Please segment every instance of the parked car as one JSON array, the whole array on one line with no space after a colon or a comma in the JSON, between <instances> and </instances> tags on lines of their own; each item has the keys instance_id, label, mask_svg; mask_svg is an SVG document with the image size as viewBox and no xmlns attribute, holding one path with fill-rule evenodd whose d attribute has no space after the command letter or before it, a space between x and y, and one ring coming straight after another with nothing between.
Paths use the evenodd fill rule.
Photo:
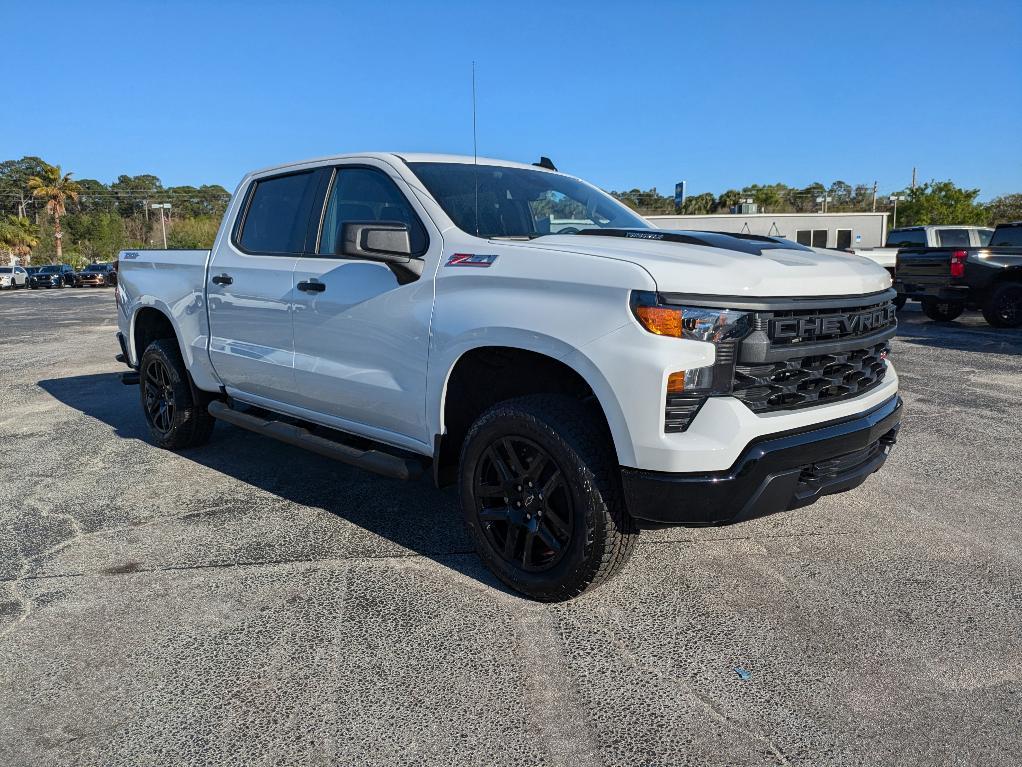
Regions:
<instances>
[{"instance_id":1,"label":"parked car","mask_svg":"<svg viewBox=\"0 0 1022 767\"><path fill-rule=\"evenodd\" d=\"M979 246L987 245L993 230L989 227L946 225L928 225L893 229L887 234L885 248L853 249L854 254L868 258L884 268L891 274L892 280L896 280L896 259L899 249L906 247ZM896 308L901 309L908 299L900 294L896 300Z\"/></svg>"},{"instance_id":2,"label":"parked car","mask_svg":"<svg viewBox=\"0 0 1022 767\"><path fill-rule=\"evenodd\" d=\"M79 277L77 272L70 266L66 264L54 264L41 267L37 273L30 278L29 286L33 288L62 288L66 286L74 287L79 284Z\"/></svg>"},{"instance_id":3,"label":"parked car","mask_svg":"<svg viewBox=\"0 0 1022 767\"><path fill-rule=\"evenodd\" d=\"M20 266L7 266L5 267L0 267L0 289L14 289L26 287L28 280L28 274L24 268Z\"/></svg>"},{"instance_id":4,"label":"parked car","mask_svg":"<svg viewBox=\"0 0 1022 767\"><path fill-rule=\"evenodd\" d=\"M997 225L986 247L967 246L908 248L899 250L897 260L897 291L901 294L921 301L924 314L936 321L952 321L966 309L981 309L986 321L994 327L1022 327L1022 222Z\"/></svg>"},{"instance_id":5,"label":"parked car","mask_svg":"<svg viewBox=\"0 0 1022 767\"><path fill-rule=\"evenodd\" d=\"M89 265L79 273L79 280L78 284L80 287L93 286L107 287L116 285L116 272L111 263L94 263Z\"/></svg>"},{"instance_id":6,"label":"parked car","mask_svg":"<svg viewBox=\"0 0 1022 767\"><path fill-rule=\"evenodd\" d=\"M173 450L205 443L217 419L386 475L407 480L430 470L437 485L457 484L467 528L484 562L509 586L539 600L567 599L606 580L627 560L640 526L721 524L805 505L859 485L882 466L895 441L902 413L897 377L887 358L896 323L888 272L848 253L822 254L790 241L763 236L657 229L598 188L553 170L516 163L449 156L369 153L291 164L245 176L225 215L213 250L126 250L119 255L118 332L126 383L140 383L140 406L155 444ZM586 212L586 227L574 234L550 233L550 205Z\"/></svg>"}]
</instances>

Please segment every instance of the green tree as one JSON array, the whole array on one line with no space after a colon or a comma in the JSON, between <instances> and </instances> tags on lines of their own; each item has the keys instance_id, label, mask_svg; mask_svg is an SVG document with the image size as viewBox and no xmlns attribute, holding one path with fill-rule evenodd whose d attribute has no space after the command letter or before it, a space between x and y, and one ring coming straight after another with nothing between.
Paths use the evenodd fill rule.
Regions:
<instances>
[{"instance_id":1,"label":"green tree","mask_svg":"<svg viewBox=\"0 0 1022 767\"><path fill-rule=\"evenodd\" d=\"M715 202L715 196L710 192L706 192L697 195L693 195L686 198L684 204L682 212L689 215L708 214L712 212Z\"/></svg>"},{"instance_id":2,"label":"green tree","mask_svg":"<svg viewBox=\"0 0 1022 767\"><path fill-rule=\"evenodd\" d=\"M714 207L714 212L724 213L728 212L734 207L738 205L743 194L736 190L727 190L717 197Z\"/></svg>"},{"instance_id":3,"label":"green tree","mask_svg":"<svg viewBox=\"0 0 1022 767\"><path fill-rule=\"evenodd\" d=\"M960 189L951 180L941 181L932 180L908 191L906 195L908 199L899 203L898 212L899 226L957 224L985 224L988 220L988 211L981 205L976 202L980 189Z\"/></svg>"},{"instance_id":4,"label":"green tree","mask_svg":"<svg viewBox=\"0 0 1022 767\"><path fill-rule=\"evenodd\" d=\"M988 223L995 225L999 223L1022 221L1022 194L1016 193L996 197L986 205L988 216Z\"/></svg>"},{"instance_id":5,"label":"green tree","mask_svg":"<svg viewBox=\"0 0 1022 767\"><path fill-rule=\"evenodd\" d=\"M217 217L205 216L199 217L176 219L169 228L167 240L169 248L200 249L206 249L211 248L219 227L220 221Z\"/></svg>"},{"instance_id":6,"label":"green tree","mask_svg":"<svg viewBox=\"0 0 1022 767\"><path fill-rule=\"evenodd\" d=\"M36 203L28 186L28 182L31 177L42 175L48 166L41 158L33 156L27 156L17 160L7 160L0 163L0 214L10 214L26 218L35 207Z\"/></svg>"},{"instance_id":7,"label":"green tree","mask_svg":"<svg viewBox=\"0 0 1022 767\"><path fill-rule=\"evenodd\" d=\"M26 261L32 250L39 242L37 229L27 217L9 215L4 219L0 221L0 251Z\"/></svg>"},{"instance_id":8,"label":"green tree","mask_svg":"<svg viewBox=\"0 0 1022 767\"><path fill-rule=\"evenodd\" d=\"M61 217L66 213L66 205L68 201L76 202L78 198L78 186L71 178L72 173L62 174L60 166L47 166L40 176L32 176L28 181L28 186L34 197L44 202L47 211L54 221L56 257L58 261L62 258L62 240Z\"/></svg>"}]
</instances>

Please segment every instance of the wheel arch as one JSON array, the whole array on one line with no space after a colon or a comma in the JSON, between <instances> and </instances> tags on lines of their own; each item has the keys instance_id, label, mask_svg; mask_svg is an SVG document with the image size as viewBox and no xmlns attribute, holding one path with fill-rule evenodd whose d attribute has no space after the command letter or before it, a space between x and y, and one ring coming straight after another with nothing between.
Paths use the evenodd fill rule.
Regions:
<instances>
[{"instance_id":1,"label":"wheel arch","mask_svg":"<svg viewBox=\"0 0 1022 767\"><path fill-rule=\"evenodd\" d=\"M464 436L474 420L491 405L514 397L542 393L561 393L590 401L606 427L619 463L627 463L632 455L632 445L623 412L612 389L597 367L575 348L556 339L523 333L522 337L494 339L491 334L448 355L441 368L445 371L429 401L433 403L429 419L434 439L434 478L440 487L453 481ZM480 378L484 378L485 386L480 386Z\"/></svg>"}]
</instances>

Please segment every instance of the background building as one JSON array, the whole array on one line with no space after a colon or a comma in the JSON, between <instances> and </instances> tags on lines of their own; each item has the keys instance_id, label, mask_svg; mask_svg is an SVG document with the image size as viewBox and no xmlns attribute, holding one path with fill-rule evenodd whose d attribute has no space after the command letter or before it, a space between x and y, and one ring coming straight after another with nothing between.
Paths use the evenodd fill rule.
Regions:
<instances>
[{"instance_id":1,"label":"background building","mask_svg":"<svg viewBox=\"0 0 1022 767\"><path fill-rule=\"evenodd\" d=\"M888 213L737 213L731 214L688 215L654 215L645 217L657 227L668 229L700 230L755 234L781 237L811 246L840 249L882 247L885 241Z\"/></svg>"}]
</instances>

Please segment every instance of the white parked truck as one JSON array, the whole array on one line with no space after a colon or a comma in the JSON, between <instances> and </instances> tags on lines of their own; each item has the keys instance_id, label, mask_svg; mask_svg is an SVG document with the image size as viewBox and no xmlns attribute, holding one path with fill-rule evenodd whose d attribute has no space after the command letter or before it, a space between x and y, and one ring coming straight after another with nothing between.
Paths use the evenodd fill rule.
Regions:
<instances>
[{"instance_id":1,"label":"white parked truck","mask_svg":"<svg viewBox=\"0 0 1022 767\"><path fill-rule=\"evenodd\" d=\"M592 185L544 166L452 156L374 153L331 157L258 171L241 180L211 250L122 251L116 290L125 381L139 383L142 409L155 443L169 449L189 448L206 442L217 419L389 476L413 479L430 470L437 485L458 485L465 521L483 560L507 585L541 601L570 598L605 580L627 560L639 529L650 526L722 524L792 508L857 486L883 464L896 438L902 413L897 376L886 355L896 326L889 273L852 254L822 254L788 241L761 236L659 230ZM551 221L572 220L576 233L550 233Z\"/></svg>"}]
</instances>

